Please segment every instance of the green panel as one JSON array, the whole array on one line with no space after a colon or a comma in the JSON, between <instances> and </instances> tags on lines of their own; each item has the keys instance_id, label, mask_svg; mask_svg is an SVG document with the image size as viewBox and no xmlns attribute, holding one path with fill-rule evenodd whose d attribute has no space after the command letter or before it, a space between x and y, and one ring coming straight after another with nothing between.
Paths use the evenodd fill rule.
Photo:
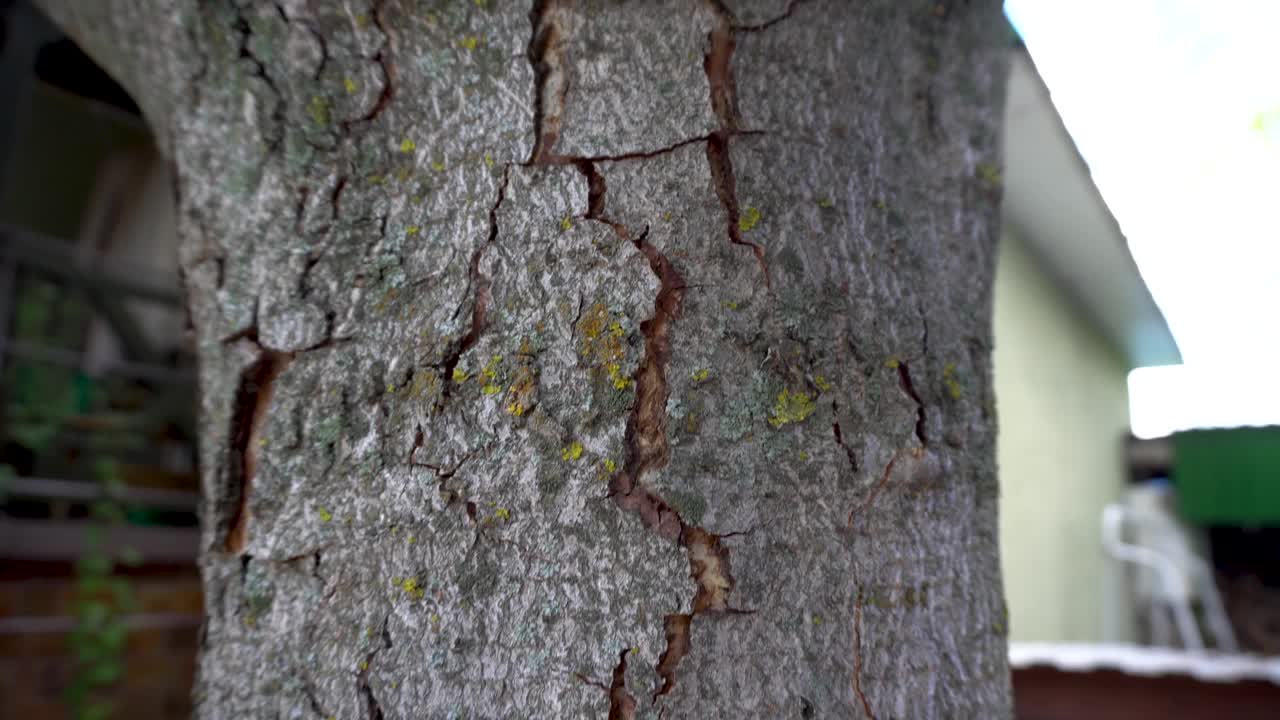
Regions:
<instances>
[{"instance_id":1,"label":"green panel","mask_svg":"<svg viewBox=\"0 0 1280 720\"><path fill-rule=\"evenodd\" d=\"M1174 481L1177 489L1181 514L1190 521L1204 525L1280 526L1280 427L1188 431L1174 435Z\"/></svg>"}]
</instances>

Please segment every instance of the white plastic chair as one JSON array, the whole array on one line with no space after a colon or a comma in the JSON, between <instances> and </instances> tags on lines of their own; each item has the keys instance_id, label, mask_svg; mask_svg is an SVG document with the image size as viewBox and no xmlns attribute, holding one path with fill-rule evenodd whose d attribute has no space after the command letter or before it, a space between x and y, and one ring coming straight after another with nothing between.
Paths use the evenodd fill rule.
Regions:
<instances>
[{"instance_id":1,"label":"white plastic chair","mask_svg":"<svg viewBox=\"0 0 1280 720\"><path fill-rule=\"evenodd\" d=\"M1138 589L1139 601L1148 603L1154 639L1160 644L1171 644L1167 612L1172 614L1182 646L1187 650L1204 651L1204 642L1192 609L1192 600L1198 597L1204 609L1208 626L1219 651L1238 652L1238 645L1207 564L1194 553L1185 533L1175 518L1157 502L1151 502L1140 509L1116 504L1107 505L1102 512L1102 544L1107 553L1117 561L1131 563L1145 570L1147 577L1139 577Z\"/></svg>"}]
</instances>

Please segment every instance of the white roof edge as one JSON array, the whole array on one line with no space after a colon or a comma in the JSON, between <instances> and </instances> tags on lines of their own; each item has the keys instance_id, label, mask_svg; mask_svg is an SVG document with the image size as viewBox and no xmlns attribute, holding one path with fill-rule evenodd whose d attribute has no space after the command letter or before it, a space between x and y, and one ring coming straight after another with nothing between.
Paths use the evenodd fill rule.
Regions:
<instances>
[{"instance_id":1,"label":"white roof edge","mask_svg":"<svg viewBox=\"0 0 1280 720\"><path fill-rule=\"evenodd\" d=\"M1135 676L1188 676L1204 682L1229 682L1256 680L1280 685L1280 658L1267 658L1250 655L1207 652L1192 652L1174 649L1114 644L1020 643L1009 643L1009 663L1015 669L1045 666L1068 672L1116 671Z\"/></svg>"},{"instance_id":2,"label":"white roof edge","mask_svg":"<svg viewBox=\"0 0 1280 720\"><path fill-rule=\"evenodd\" d=\"M1140 274L1121 229L1095 185L1089 169L1053 105L1048 91L1024 47L1013 49L1004 121L1004 223L1023 241L1045 271L1110 341L1132 367L1181 363L1181 355L1168 326Z\"/></svg>"}]
</instances>

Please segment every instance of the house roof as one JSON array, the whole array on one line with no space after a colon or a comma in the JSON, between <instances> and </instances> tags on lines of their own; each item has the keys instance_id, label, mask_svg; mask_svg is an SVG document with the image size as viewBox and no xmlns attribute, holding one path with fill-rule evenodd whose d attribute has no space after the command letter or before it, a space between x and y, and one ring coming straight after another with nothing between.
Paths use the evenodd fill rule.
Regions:
<instances>
[{"instance_id":1,"label":"house roof","mask_svg":"<svg viewBox=\"0 0 1280 720\"><path fill-rule=\"evenodd\" d=\"M1088 166L1074 144L1025 48L1013 49L1005 115L1004 223L1022 240L1045 271L1122 354L1131 367L1181 363L1181 357L1165 319L1152 298L1129 251L1127 241L1093 181Z\"/></svg>"}]
</instances>

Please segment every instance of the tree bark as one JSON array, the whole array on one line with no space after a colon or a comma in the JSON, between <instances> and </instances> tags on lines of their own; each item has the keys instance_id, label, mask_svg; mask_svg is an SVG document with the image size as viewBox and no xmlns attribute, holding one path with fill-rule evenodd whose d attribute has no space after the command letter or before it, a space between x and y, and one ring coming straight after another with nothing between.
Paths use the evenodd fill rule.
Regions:
<instances>
[{"instance_id":1,"label":"tree bark","mask_svg":"<svg viewBox=\"0 0 1280 720\"><path fill-rule=\"evenodd\" d=\"M138 98L175 170L183 276L199 348L206 618L195 698L200 718L498 718L1009 717L1003 596L997 555L990 310L998 211L998 126L1006 67L999 2L541 1L277 3L46 2L45 7Z\"/></svg>"}]
</instances>

